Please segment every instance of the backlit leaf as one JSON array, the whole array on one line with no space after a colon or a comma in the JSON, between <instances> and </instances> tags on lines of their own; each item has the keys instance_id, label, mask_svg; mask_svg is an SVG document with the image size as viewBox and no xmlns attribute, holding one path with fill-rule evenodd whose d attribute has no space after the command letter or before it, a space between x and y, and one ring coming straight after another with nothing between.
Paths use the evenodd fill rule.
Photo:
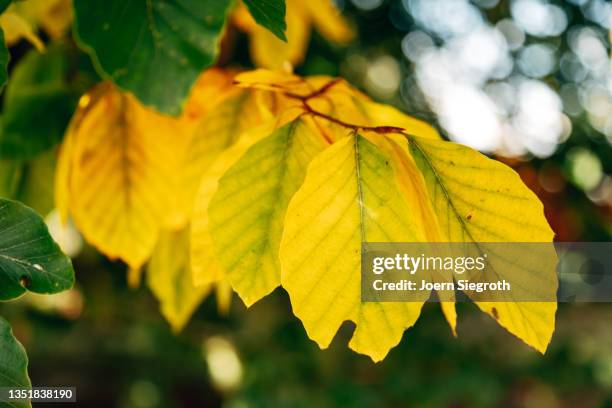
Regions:
<instances>
[{"instance_id":1,"label":"backlit leaf","mask_svg":"<svg viewBox=\"0 0 612 408\"><path fill-rule=\"evenodd\" d=\"M252 92L233 89L227 94L195 124L192 134L185 146L182 162L177 168L180 172L176 192L177 204L171 208L169 212L177 212L173 222L169 226L174 228L184 226L191 214L196 194L200 185L202 175L215 161L222 152L237 141L240 135L249 128L260 124L269 113L260 107L256 96Z\"/></svg>"},{"instance_id":2,"label":"backlit leaf","mask_svg":"<svg viewBox=\"0 0 612 408\"><path fill-rule=\"evenodd\" d=\"M248 306L269 293L280 284L280 267L278 257L278 250L283 229L284 216L289 201L302 182L310 160L325 147L325 141L319 136L302 120L296 119L253 145L232 167L227 170L219 182L218 189L209 206L210 228L217 254L234 289Z\"/></svg>"},{"instance_id":3,"label":"backlit leaf","mask_svg":"<svg viewBox=\"0 0 612 408\"><path fill-rule=\"evenodd\" d=\"M425 179L433 206L437 214L444 240L451 242L551 242L554 235L545 218L541 202L522 182L519 176L513 170L501 163L487 158L481 154L465 146L444 141L409 137L410 149ZM556 303L548 302L505 302L477 302L478 307L491 316L503 327L542 353L546 350L554 330ZM548 281L551 297L556 293L556 276L554 270L540 270L539 274ZM499 258L498 262L508 262Z\"/></svg>"},{"instance_id":4,"label":"backlit leaf","mask_svg":"<svg viewBox=\"0 0 612 408\"><path fill-rule=\"evenodd\" d=\"M281 283L289 294L294 312L301 320L309 336L323 348L328 346L344 320L355 321L356 328L349 345L355 351L368 355L378 362L400 341L403 331L417 320L422 306L421 302L393 303L362 303L360 293L361 242L401 242L424 241L427 235L412 221L421 215L413 212L396 182L389 157L362 136L352 135L334 144L314 159L309 167L304 183L290 201L285 220L285 229L280 247Z\"/></svg>"},{"instance_id":5,"label":"backlit leaf","mask_svg":"<svg viewBox=\"0 0 612 408\"><path fill-rule=\"evenodd\" d=\"M210 232L208 207L217 190L220 178L254 143L271 133L276 125L276 121L272 120L242 133L236 142L223 152L203 175L196 197L192 216L191 237L191 257L193 277L196 286L206 285L217 282L225 277L225 270L221 267L214 250Z\"/></svg>"}]
</instances>

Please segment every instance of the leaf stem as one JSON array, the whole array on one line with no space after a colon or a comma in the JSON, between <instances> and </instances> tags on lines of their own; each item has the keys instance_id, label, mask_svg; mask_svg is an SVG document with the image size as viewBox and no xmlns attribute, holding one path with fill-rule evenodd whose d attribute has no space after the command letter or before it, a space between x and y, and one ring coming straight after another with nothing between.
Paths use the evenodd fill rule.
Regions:
<instances>
[{"instance_id":1,"label":"leaf stem","mask_svg":"<svg viewBox=\"0 0 612 408\"><path fill-rule=\"evenodd\" d=\"M353 124L346 122L314 109L309 103L310 99L324 95L325 93L335 85L343 80L340 78L336 78L314 91L306 95L301 95L293 93L284 93L287 97L298 100L302 102L302 107L306 113L354 131L369 131L382 134L395 133L401 133L405 131L404 128L392 126L365 126Z\"/></svg>"}]
</instances>

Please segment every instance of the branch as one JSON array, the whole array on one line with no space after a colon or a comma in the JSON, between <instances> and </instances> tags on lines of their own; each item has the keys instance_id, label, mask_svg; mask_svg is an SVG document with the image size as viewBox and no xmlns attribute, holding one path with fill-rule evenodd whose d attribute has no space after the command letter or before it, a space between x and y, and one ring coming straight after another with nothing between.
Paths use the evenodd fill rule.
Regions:
<instances>
[{"instance_id":1,"label":"branch","mask_svg":"<svg viewBox=\"0 0 612 408\"><path fill-rule=\"evenodd\" d=\"M303 109L309 114L354 131L369 131L382 134L395 133L401 133L405 131L405 128L390 126L364 126L351 124L316 110L307 102L311 99L323 95L332 87L342 81L342 78L337 78L322 86L322 87L306 95L300 95L292 93L284 93L287 97L301 101Z\"/></svg>"}]
</instances>

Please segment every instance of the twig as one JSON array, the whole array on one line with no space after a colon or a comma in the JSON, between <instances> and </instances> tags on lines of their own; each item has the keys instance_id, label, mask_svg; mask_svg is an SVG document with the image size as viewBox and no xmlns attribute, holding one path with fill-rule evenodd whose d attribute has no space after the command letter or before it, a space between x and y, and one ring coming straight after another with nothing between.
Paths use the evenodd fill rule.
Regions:
<instances>
[{"instance_id":1,"label":"twig","mask_svg":"<svg viewBox=\"0 0 612 408\"><path fill-rule=\"evenodd\" d=\"M404 128L392 126L364 126L351 124L316 110L308 103L310 99L324 95L328 90L343 80L339 78L337 78L322 86L322 87L306 95L300 95L292 93L284 93L287 97L298 100L302 102L302 106L306 113L325 120L354 131L369 131L382 134L397 133L405 132Z\"/></svg>"}]
</instances>

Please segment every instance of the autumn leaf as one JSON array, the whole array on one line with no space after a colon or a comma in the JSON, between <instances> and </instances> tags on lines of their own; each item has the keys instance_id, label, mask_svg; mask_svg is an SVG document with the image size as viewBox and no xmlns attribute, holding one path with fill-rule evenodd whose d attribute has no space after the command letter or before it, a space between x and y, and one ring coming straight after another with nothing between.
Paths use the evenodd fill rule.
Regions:
<instances>
[{"instance_id":1,"label":"autumn leaf","mask_svg":"<svg viewBox=\"0 0 612 408\"><path fill-rule=\"evenodd\" d=\"M376 103L341 79L325 77L302 78L292 74L262 70L239 74L213 69L203 74L180 117L167 117L144 107L134 98L105 83L84 97L63 144L57 171L58 208L65 217L69 212L86 238L108 256L122 259L135 271L152 256L148 281L173 328L179 331L210 286L217 284L222 305L227 281L249 307L281 284L288 292L295 315L301 319L310 338L326 348L343 321L352 320L357 326L348 346L379 361L398 343L404 330L416 323L427 292L420 301L407 303L361 302L360 281L361 243L370 242L496 241L503 237L516 242L532 241L549 242L553 236L542 214L541 205L510 169L468 148L441 140L434 128L391 107ZM544 351L554 328L555 304L535 304L506 300L476 304L504 327L540 351ZM451 298L442 303L442 311L455 334L457 315ZM501 215L500 208L516 210L522 217ZM495 192L489 182L501 186Z\"/></svg>"},{"instance_id":2,"label":"autumn leaf","mask_svg":"<svg viewBox=\"0 0 612 408\"><path fill-rule=\"evenodd\" d=\"M169 161L173 162L175 157L172 147L179 146L188 137L178 119L162 116L142 106L131 96L120 92L106 82L84 96L70 126L61 150L57 174L56 201L61 214L65 217L69 212L86 239L109 257L122 259L133 269L139 269L150 256L166 214L166 203L172 192L168 184L168 178L164 172Z\"/></svg>"},{"instance_id":3,"label":"autumn leaf","mask_svg":"<svg viewBox=\"0 0 612 408\"><path fill-rule=\"evenodd\" d=\"M453 335L461 334L454 291L421 291L408 302L388 302L378 293L368 297L362 279L369 243L436 243L435 247L470 247L487 254L487 271L513 282L512 291L481 296L475 291L463 294L493 322L541 354L546 352L554 333L557 302L525 300L531 293L552 301L558 289L554 234L545 218L543 205L513 169L468 147L443 140L435 127L394 107L376 102L344 79L322 75L303 77L293 71L309 55L328 58L329 52L348 45L355 35L351 22L341 15L342 0L0 0L0 89L5 86L0 121L0 195L19 199L44 214L56 206L46 222L28 206L0 196L0 303L32 293L58 293L74 285L72 262L51 237L57 216L77 227L85 240L106 257L126 263L128 287L140 284L142 276L174 334L182 331L206 297L214 293L219 315L228 314L235 291L247 309L273 292L285 291L292 312L304 327L306 335L322 349L329 347L346 322L353 329L347 347L377 362L382 361L420 317L425 301L437 300ZM0 387L30 388L27 356L7 322L0 317ZM489 250L491 244L527 242L541 249L523 257ZM449 281L469 276L436 270L424 279ZM377 11L392 12L393 25L416 10L381 7ZM214 378L218 354L207 343L202 346ZM315 32L328 41L327 46L308 49ZM233 353L234 375L240 380L240 362ZM232 64L260 67L247 73ZM363 21L364 11L354 10L355 21ZM251 57L235 54L243 51L247 40ZM28 325L14 326L28 337ZM309 63L307 71L327 71ZM29 408L29 400L12 404ZM544 260L535 267L531 258Z\"/></svg>"},{"instance_id":4,"label":"autumn leaf","mask_svg":"<svg viewBox=\"0 0 612 408\"><path fill-rule=\"evenodd\" d=\"M356 328L349 346L357 352L369 355L376 361L380 360L400 341L403 331L417 321L422 305L418 302L394 303L361 303L360 284L361 242L406 242L426 240L426 232L412 221L421 215L411 211L396 181L389 157L361 135L355 134L344 139L331 146L313 160L302 186L290 201L285 221L285 229L280 247L281 277L282 284L289 294L294 312L302 321L309 336L323 348L328 346L344 320L355 321Z\"/></svg>"},{"instance_id":5,"label":"autumn leaf","mask_svg":"<svg viewBox=\"0 0 612 408\"><path fill-rule=\"evenodd\" d=\"M302 320L309 336L322 347L326 347L343 321L351 320L357 324L350 347L379 361L398 342L404 329L412 325L419 316L421 304L360 303L360 276L361 242L421 242L460 241L479 242L501 240L551 242L552 234L543 215L542 206L511 169L466 147L443 141L432 127L393 108L375 103L342 80L326 77L301 78L295 75L262 70L236 75L237 86L276 94L281 108L276 117L293 117L293 122L264 136L247 150L233 152L230 159L217 165L219 170L201 190L193 220L192 247L196 282L205 283L224 275L248 306L276 288L279 280L289 294L295 314ZM504 327L540 351L544 351L554 328L555 304L518 302L511 298L490 303L476 302L479 307L492 316ZM316 148L302 160L301 170L310 161L302 186L294 173L285 173L287 160L292 160L292 152L286 148L290 129L297 123L309 131L300 135L331 146L316 155ZM457 317L451 296L441 303L443 313L455 334ZM549 280L553 292L556 284L553 271L541 270L541 279ZM501 213L503 208L517 212L509 218ZM460 218L469 216L470 224ZM498 231L488 236L485 231Z\"/></svg>"},{"instance_id":6,"label":"autumn leaf","mask_svg":"<svg viewBox=\"0 0 612 408\"><path fill-rule=\"evenodd\" d=\"M164 216L164 227L173 230L181 229L188 225L201 175L228 143L224 135L230 135L237 130L230 122L224 122L219 126L218 118L223 118L234 113L236 118L242 118L248 123L247 117L256 116L255 110L241 109L245 107L255 107L248 104L243 105L242 100L235 105L233 98L236 92L231 88L233 73L214 68L204 72L196 83L182 115L177 123L179 133L175 135L163 135L172 154L159 164L168 183L167 188L173 193L169 197ZM249 99L247 94L243 99Z\"/></svg>"},{"instance_id":7,"label":"autumn leaf","mask_svg":"<svg viewBox=\"0 0 612 408\"><path fill-rule=\"evenodd\" d=\"M409 137L408 142L412 153L426 181L429 191L429 197L437 214L444 241L453 242L551 242L554 234L543 215L543 206L537 197L522 182L518 174L500 162L489 159L468 147L448 142ZM476 302L479 308L492 317L501 325L528 344L543 353L549 344L553 332L557 305L553 302L515 302L508 300L500 302ZM555 270L540 270L539 274L548 282L542 286L548 290L547 300L555 297L557 285ZM496 263L508 263L502 258L493 258L489 260L495 268ZM554 249L551 243L549 256L554 256Z\"/></svg>"},{"instance_id":8,"label":"autumn leaf","mask_svg":"<svg viewBox=\"0 0 612 408\"><path fill-rule=\"evenodd\" d=\"M255 22L244 6L239 7L234 14L234 21L238 27L249 34L251 56L256 65L262 67L276 69L284 68L288 62L292 66L299 64L304 58L313 26L326 38L336 43L343 44L351 40L353 36L353 32L334 6L332 0L286 0L286 20L287 28L286 35L287 41L285 42Z\"/></svg>"},{"instance_id":9,"label":"autumn leaf","mask_svg":"<svg viewBox=\"0 0 612 408\"><path fill-rule=\"evenodd\" d=\"M211 290L210 286L194 287L189 258L189 229L187 225L184 229L177 231L171 231L165 230L160 233L159 239L147 268L147 284L160 303L160 307L162 314L170 324L175 332L179 332L186 324L197 307L203 299Z\"/></svg>"},{"instance_id":10,"label":"autumn leaf","mask_svg":"<svg viewBox=\"0 0 612 408\"><path fill-rule=\"evenodd\" d=\"M62 37L65 33L70 25L72 20L72 5L70 0L29 0L25 1L13 2L10 6L0 17L0 26L4 32L7 45L11 46L17 43L20 39L25 39L33 45L40 51L45 50L45 45L37 33L40 27L52 38L56 39Z\"/></svg>"},{"instance_id":11,"label":"autumn leaf","mask_svg":"<svg viewBox=\"0 0 612 408\"><path fill-rule=\"evenodd\" d=\"M310 160L326 146L325 140L319 136L303 120L297 119L276 130L269 136L257 142L231 167L227 170L219 181L217 190L208 207L211 233L218 258L225 270L232 286L248 306L267 294L280 284L280 267L278 257L278 250L283 229L284 216L289 201L302 182Z\"/></svg>"},{"instance_id":12,"label":"autumn leaf","mask_svg":"<svg viewBox=\"0 0 612 408\"><path fill-rule=\"evenodd\" d=\"M276 125L276 120L271 120L241 133L235 143L220 154L210 167L202 176L196 197L192 216L191 237L191 258L194 283L198 286L219 282L226 277L226 272L219 262L213 247L213 243L210 233L210 224L208 208L217 190L220 178L254 143L271 133Z\"/></svg>"},{"instance_id":13,"label":"autumn leaf","mask_svg":"<svg viewBox=\"0 0 612 408\"><path fill-rule=\"evenodd\" d=\"M196 84L183 114L177 118L163 115L143 106L133 97L118 90L110 84L102 84L81 98L80 106L73 119L63 144L58 164L56 190L57 207L65 220L69 212L87 240L109 257L122 259L134 270L138 270L151 255L160 229L180 230L188 224L201 176L221 152L234 143L242 131L271 117L266 104L258 99L257 92L231 88L232 73L214 69L204 73Z\"/></svg>"},{"instance_id":14,"label":"autumn leaf","mask_svg":"<svg viewBox=\"0 0 612 408\"><path fill-rule=\"evenodd\" d=\"M424 179L410 153L402 135L389 135L384 138L373 138L376 142L377 146L387 154L394 169L397 183L408 205L412 206L411 212L421 215L412 220L425 232L426 242L441 242L443 238L437 217L429 200L417 198L427 197L428 193ZM441 309L451 328L452 333L456 336L457 316L454 303L454 293L439 292ZM440 139L437 134L430 126L419 126L421 122L414 119L415 123L409 118L403 124L414 129L425 138ZM444 282L452 281L452 276L439 271L431 276L432 280ZM380 113L389 114L390 118L404 119L402 114L399 118L395 110L387 111L385 106L381 105Z\"/></svg>"}]
</instances>

